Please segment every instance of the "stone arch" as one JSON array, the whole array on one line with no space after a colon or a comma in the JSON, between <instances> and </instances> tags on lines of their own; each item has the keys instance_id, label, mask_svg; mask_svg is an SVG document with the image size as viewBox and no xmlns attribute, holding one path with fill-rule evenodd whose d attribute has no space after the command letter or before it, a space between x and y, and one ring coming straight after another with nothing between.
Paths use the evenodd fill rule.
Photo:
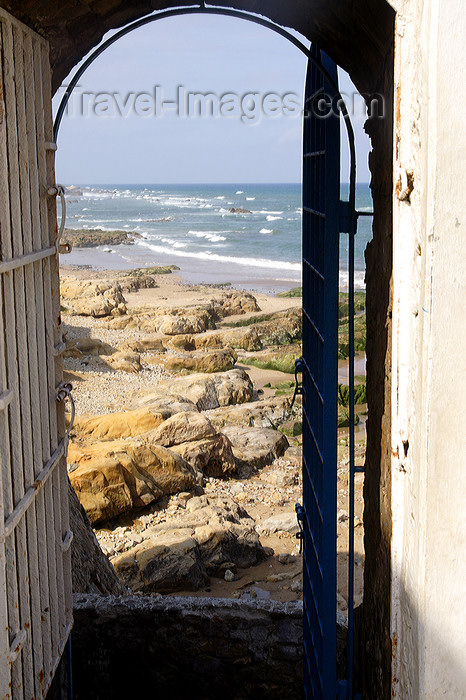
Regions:
<instances>
[{"instance_id":1,"label":"stone arch","mask_svg":"<svg viewBox=\"0 0 466 700\"><path fill-rule=\"evenodd\" d=\"M386 119L367 121L366 129L372 140L373 151L370 156L371 182L375 213L372 242L366 253L367 275L367 356L369 417L366 466L365 501L366 554L364 607L361 615L360 656L365 667L361 669L366 697L389 698L391 653L390 634L390 549L391 527L390 492L390 359L392 244L392 147L394 11L386 0L286 0L216 0L216 5L258 13L279 24L296 30L317 43L349 74L361 93L379 92L384 95ZM99 42L107 31L121 27L154 11L180 6L176 0L65 0L57 4L56 0L21 0L0 0L1 6L46 38L50 44L54 92L77 63ZM182 4L187 6L200 4L186 0Z\"/></svg>"},{"instance_id":2,"label":"stone arch","mask_svg":"<svg viewBox=\"0 0 466 700\"><path fill-rule=\"evenodd\" d=\"M386 0L289 0L285 4L279 0L217 0L212 4L260 14L277 23L296 30L311 40L316 42L343 68L348 72L361 92L377 89L384 71L386 56L393 39L393 11ZM168 0L86 0L77 4L74 0L65 0L58 4L50 0L43 0L39 3L27 0L19 4L13 0L4 0L0 5L46 38L50 43L54 91L58 88L62 81L81 58L100 42L105 32L125 25L154 11L182 5L199 5L199 2Z\"/></svg>"}]
</instances>

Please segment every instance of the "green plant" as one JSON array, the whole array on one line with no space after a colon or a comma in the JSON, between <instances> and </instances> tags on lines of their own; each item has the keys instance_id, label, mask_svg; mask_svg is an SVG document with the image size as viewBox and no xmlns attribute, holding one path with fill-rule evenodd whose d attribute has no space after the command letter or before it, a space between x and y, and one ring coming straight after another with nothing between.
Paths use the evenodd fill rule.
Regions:
<instances>
[{"instance_id":1,"label":"green plant","mask_svg":"<svg viewBox=\"0 0 466 700\"><path fill-rule=\"evenodd\" d=\"M302 287L297 287L290 290L278 293L277 296L283 298L297 298L302 297Z\"/></svg>"}]
</instances>

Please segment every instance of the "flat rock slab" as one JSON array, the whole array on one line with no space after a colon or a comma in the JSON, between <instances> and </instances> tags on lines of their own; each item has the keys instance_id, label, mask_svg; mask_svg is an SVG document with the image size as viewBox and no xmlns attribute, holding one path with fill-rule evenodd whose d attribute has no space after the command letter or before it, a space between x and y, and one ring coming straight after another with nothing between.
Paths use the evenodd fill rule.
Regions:
<instances>
[{"instance_id":1,"label":"flat rock slab","mask_svg":"<svg viewBox=\"0 0 466 700\"><path fill-rule=\"evenodd\" d=\"M257 528L260 533L266 533L285 532L291 534L296 534L299 530L296 514L295 512L291 512L272 516L263 521Z\"/></svg>"}]
</instances>

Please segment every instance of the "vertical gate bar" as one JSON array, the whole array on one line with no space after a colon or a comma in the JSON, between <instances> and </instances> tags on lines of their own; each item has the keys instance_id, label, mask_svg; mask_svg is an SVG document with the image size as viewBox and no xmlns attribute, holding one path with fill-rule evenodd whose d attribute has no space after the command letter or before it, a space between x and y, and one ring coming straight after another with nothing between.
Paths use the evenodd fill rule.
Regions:
<instances>
[{"instance_id":1,"label":"vertical gate bar","mask_svg":"<svg viewBox=\"0 0 466 700\"><path fill-rule=\"evenodd\" d=\"M0 524L0 641L1 649L8 650L10 643L9 635L10 623L8 612L8 602L17 601L17 592L9 589L7 579L7 571L9 567L8 544L3 539L5 514L11 510L13 505L11 486L10 457L10 439L8 407L0 415L0 454L1 470L0 483L1 487L0 500L1 515ZM5 124L5 113L3 69L3 62L0 58L0 211L0 245L3 252L3 236L9 236L10 222L9 193L7 168L8 164L7 139ZM6 370L5 351L5 333L3 317L3 278L0 274L0 392L9 389ZM11 698L10 690L12 681L9 659L4 656L0 661L0 697ZM3 22L0 17L0 57L3 55Z\"/></svg>"},{"instance_id":2,"label":"vertical gate bar","mask_svg":"<svg viewBox=\"0 0 466 700\"><path fill-rule=\"evenodd\" d=\"M27 86L29 97L27 101L27 119L30 137L30 153L29 158L30 166L32 229L32 249L39 250L43 247L41 229L44 224L41 217L40 170L38 123L40 119L41 100L37 98L38 83L36 78L34 46L36 40L29 37L29 41L25 45L25 58L28 80ZM45 318L43 292L42 260L33 264L34 274L34 291L37 321L36 327L39 370L39 386L40 424L37 428L40 438L41 456L36 458L38 468L39 462L46 463L50 456L49 411L46 376ZM41 614L43 655L43 679L48 679L52 670L50 604L49 569L47 542L46 497L46 489L41 489L37 495L37 522L39 537Z\"/></svg>"},{"instance_id":3,"label":"vertical gate bar","mask_svg":"<svg viewBox=\"0 0 466 700\"><path fill-rule=\"evenodd\" d=\"M9 636L8 601L7 572L8 567L6 545L4 538L4 525L5 515L12 507L10 461L9 420L7 408L0 412L0 649L7 651L10 643ZM7 170L7 159L4 98L3 66L0 61L0 249L3 250L1 236L9 233L9 194ZM3 279L0 274L0 392L5 392L8 388L6 371L3 310ZM0 660L0 697L10 700L11 674L9 660L4 656ZM3 43L2 39L3 23L0 17L0 57L3 52Z\"/></svg>"},{"instance_id":4,"label":"vertical gate bar","mask_svg":"<svg viewBox=\"0 0 466 700\"><path fill-rule=\"evenodd\" d=\"M347 671L347 698L352 700L353 694L354 637L354 494L354 458L355 440L354 421L355 417L354 404L354 241L354 235L350 231L349 238L349 253L348 257L349 273L349 375L349 494L349 531L348 574L348 643L347 652L348 656Z\"/></svg>"},{"instance_id":5,"label":"vertical gate bar","mask_svg":"<svg viewBox=\"0 0 466 700\"><path fill-rule=\"evenodd\" d=\"M25 358L25 347L18 347L17 341L19 338L16 325L19 318L24 317L24 282L22 270L14 270L8 277L12 280L13 293L7 301L7 344L9 385L15 390L15 395L10 406L14 420L11 425L13 488L14 503L18 502L24 494L24 466L23 458L24 430L27 426L24 413L28 410L23 391L19 391L21 374ZM19 179L15 76L16 70L14 32L11 25L5 25L4 43L6 120L8 141L9 176L11 211L11 246L13 255L17 254L17 245L22 236L21 215L21 200ZM29 568L26 523L24 517L17 526L13 537L16 541L16 567L19 596L19 612L21 628L26 631L26 640L22 653L23 679L22 684L13 689L13 696L17 695L21 697L23 692L30 697L34 695L29 587Z\"/></svg>"},{"instance_id":6,"label":"vertical gate bar","mask_svg":"<svg viewBox=\"0 0 466 700\"><path fill-rule=\"evenodd\" d=\"M2 204L0 208L0 229L2 257L11 258L10 217L10 202L8 138L6 128L6 109L4 100L6 93L6 85L11 75L11 66L8 66L8 58L5 46L5 40L8 30L7 23L2 20L0 24L1 33L2 79L3 88L2 99L2 106L3 118L0 122L0 180ZM14 634L19 630L19 594L16 573L16 545L14 532L5 542L6 562L6 590L8 609L8 628L9 642L13 639ZM3 455L4 459L2 466L3 482L3 495L4 519L13 509L13 477L12 464L13 454L10 435L10 421L17 426L17 397L13 397L12 403L5 412L5 451ZM16 662L11 666L7 657L4 661L11 680L11 687L13 691L21 685L22 673L22 655L18 655ZM4 307L6 311L14 302L14 298L11 274L4 274L2 278L2 288L4 300ZM14 385L11 375L11 369L7 372L6 355L8 347L5 352L5 322L2 316L4 325L2 337L3 347L2 359L4 380L10 390L17 390L17 381Z\"/></svg>"},{"instance_id":7,"label":"vertical gate bar","mask_svg":"<svg viewBox=\"0 0 466 700\"><path fill-rule=\"evenodd\" d=\"M4 527L5 499L8 495L4 493L4 475L9 479L9 466L10 458L9 441L8 412L5 408L0 415L0 460L1 464L0 477L0 648L6 651L9 647L8 599L6 573L7 569L6 548L4 538ZM3 294L2 283L0 278L0 393L7 389L5 359L3 312ZM11 698L10 688L11 676L8 659L0 658L0 697L7 699ZM0 202L2 196L4 192L0 192ZM9 482L5 486L9 490Z\"/></svg>"},{"instance_id":8,"label":"vertical gate bar","mask_svg":"<svg viewBox=\"0 0 466 700\"><path fill-rule=\"evenodd\" d=\"M27 380L22 382L22 390L28 409L23 417L23 424L27 426L24 436L23 449L27 450L25 461L25 485L27 489L35 480L35 476L42 468L42 454L40 420L41 406L39 391L39 378L37 336L37 319L35 297L34 277L35 265L29 264L23 267L25 316L18 320L17 327L20 331L19 346L24 345L27 350L24 365L24 376ZM33 252L31 177L33 174L36 155L33 148L31 123L27 120L27 105L33 105L33 96L31 92L31 77L27 75L24 63L31 37L24 33L19 27L15 31L17 48L15 58L16 73L23 78L16 82L20 186L22 206L22 241L17 247L17 253L21 255ZM39 546L37 501L35 497L26 516L29 563L29 578L30 586L32 646L34 665L34 680L37 697L41 696L43 685L43 664L40 584L39 565ZM27 385L30 392L24 392Z\"/></svg>"},{"instance_id":9,"label":"vertical gate bar","mask_svg":"<svg viewBox=\"0 0 466 700\"><path fill-rule=\"evenodd\" d=\"M37 42L34 47L34 62L37 106L36 119L39 165L41 233L42 247L50 247L50 228L53 223L49 223L50 212L47 194L48 180L45 123L43 84L48 76L48 66L43 64L41 44ZM56 522L58 517L54 495L55 486L53 478L49 478L44 488L44 496L48 529L47 545L49 576L51 643L51 655L52 665L60 647L60 625L58 599L59 599L58 588L60 584L59 572L57 566L57 547ZM46 354L46 394L44 398L48 406L48 444L44 445L48 459L58 444L57 436L55 406L55 374L53 354L54 343L53 330L54 323L51 305L50 263L48 258L42 261Z\"/></svg>"},{"instance_id":10,"label":"vertical gate bar","mask_svg":"<svg viewBox=\"0 0 466 700\"><path fill-rule=\"evenodd\" d=\"M47 410L47 394L43 387L44 372L39 369L43 366L45 355L45 347L41 341L44 336L44 315L41 294L41 275L42 265L40 261L25 267L28 303L27 310L27 325L29 337L29 357L34 457L33 479L40 472L44 463L42 438L44 418ZM37 610L33 617L39 627L36 635L39 643L34 642L34 649L36 660L35 674L37 694L44 691L44 681L48 676L51 667L50 650L50 614L48 586L45 507L44 493L41 489L36 496L36 526L39 555L39 583L36 602ZM29 166L29 189L31 220L31 229L25 237L25 253L41 249L38 172L35 113L35 87L33 67L33 40L31 34L25 34L24 47L27 141L28 145L27 161Z\"/></svg>"},{"instance_id":11,"label":"vertical gate bar","mask_svg":"<svg viewBox=\"0 0 466 700\"><path fill-rule=\"evenodd\" d=\"M66 468L66 457L64 456L57 465L52 476L54 503L56 518L56 550L57 572L62 585L58 589L58 603L60 626L60 652L66 642L68 631L72 618L71 561L71 550L64 553L61 546L64 534L69 530L68 480ZM57 404L55 400L55 388L63 379L62 357L54 355L53 350L62 340L59 283L59 262L58 255L49 259L50 283L48 288L53 322L52 327L53 346L49 350L54 366L54 391L51 397L51 411L55 418L55 429L52 433L52 446L55 450L59 440L65 436L64 403ZM48 142L53 142L52 95L48 47L42 46L42 81L45 137ZM56 242L57 230L56 202L54 198L48 198L49 241L51 246ZM46 168L48 183L55 184L54 151L46 151Z\"/></svg>"},{"instance_id":12,"label":"vertical gate bar","mask_svg":"<svg viewBox=\"0 0 466 700\"><path fill-rule=\"evenodd\" d=\"M352 700L353 696L354 662L354 510L355 488L355 441L354 420L355 416L354 403L354 262L355 240L357 229L357 221L355 201L356 177L356 163L354 138L350 119L345 107L344 119L348 130L350 150L350 188L349 195L350 217L348 255L348 265L349 325L348 329L349 335L349 435L349 520L348 561L348 631L347 654L347 700Z\"/></svg>"}]
</instances>

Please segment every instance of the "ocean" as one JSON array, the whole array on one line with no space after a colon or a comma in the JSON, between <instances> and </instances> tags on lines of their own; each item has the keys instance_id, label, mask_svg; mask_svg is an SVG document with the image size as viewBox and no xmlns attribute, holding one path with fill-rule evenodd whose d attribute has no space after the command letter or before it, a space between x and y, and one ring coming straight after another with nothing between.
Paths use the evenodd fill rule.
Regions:
<instances>
[{"instance_id":1,"label":"ocean","mask_svg":"<svg viewBox=\"0 0 466 700\"><path fill-rule=\"evenodd\" d=\"M189 283L225 283L251 290L273 292L301 285L301 184L216 184L209 185L81 185L82 196L69 195L67 203L66 227L78 229L125 230L140 234L134 245L108 246L90 250L73 250L71 254L61 257L62 263L109 269L175 264L179 266L181 276ZM364 289L364 250L372 234L371 218L365 217L359 220L355 249L355 287ZM347 284L347 235L342 233L340 247L340 286L343 291ZM358 184L357 189L357 208L365 212L373 208L368 184ZM347 186L342 185L341 197L347 196ZM246 211L233 213L229 209L238 209Z\"/></svg>"}]
</instances>

